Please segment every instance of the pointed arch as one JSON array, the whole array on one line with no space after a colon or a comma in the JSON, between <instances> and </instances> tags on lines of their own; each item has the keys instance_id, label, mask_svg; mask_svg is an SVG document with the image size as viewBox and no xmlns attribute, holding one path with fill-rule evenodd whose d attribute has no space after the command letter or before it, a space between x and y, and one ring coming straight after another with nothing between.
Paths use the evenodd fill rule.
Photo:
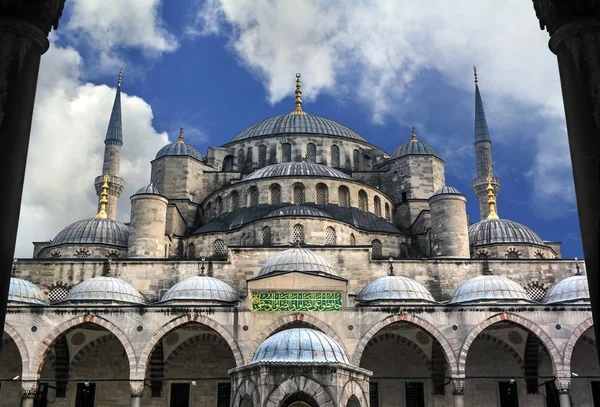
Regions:
<instances>
[{"instance_id":1,"label":"pointed arch","mask_svg":"<svg viewBox=\"0 0 600 407\"><path fill-rule=\"evenodd\" d=\"M593 326L593 319L589 318L583 322L574 330L565 347L563 354L563 367L568 375L566 376L570 376L571 370L571 361L574 348L577 342L583 334L586 331Z\"/></svg>"},{"instance_id":2,"label":"pointed arch","mask_svg":"<svg viewBox=\"0 0 600 407\"><path fill-rule=\"evenodd\" d=\"M343 407L347 406L349 399L354 396L359 402L361 407L365 407L369 405L367 401L368 388L366 389L362 388L358 382L354 380L350 380L345 384L341 394L340 401L338 405Z\"/></svg>"},{"instance_id":3,"label":"pointed arch","mask_svg":"<svg viewBox=\"0 0 600 407\"><path fill-rule=\"evenodd\" d=\"M309 396L320 406L331 406L335 405L330 395L322 385L306 376L294 376L280 384L268 397L265 407L279 407L282 401L293 394L301 392Z\"/></svg>"},{"instance_id":4,"label":"pointed arch","mask_svg":"<svg viewBox=\"0 0 600 407\"><path fill-rule=\"evenodd\" d=\"M9 324L5 322L4 331L13 341L17 347L20 355L22 367L22 373L29 371L29 352L26 346L24 341L19 333Z\"/></svg>"},{"instance_id":5,"label":"pointed arch","mask_svg":"<svg viewBox=\"0 0 600 407\"><path fill-rule=\"evenodd\" d=\"M246 379L239 385L235 391L233 398L232 406L243 406L242 402L245 397L249 396L252 400L252 406L260 406L260 396L258 392L258 387L254 381L250 379Z\"/></svg>"}]
</instances>

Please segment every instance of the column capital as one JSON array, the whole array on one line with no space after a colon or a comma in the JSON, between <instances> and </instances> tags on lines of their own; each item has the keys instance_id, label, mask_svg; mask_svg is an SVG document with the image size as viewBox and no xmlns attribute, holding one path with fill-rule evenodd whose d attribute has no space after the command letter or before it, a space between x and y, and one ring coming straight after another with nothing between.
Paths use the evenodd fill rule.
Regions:
<instances>
[{"instance_id":1,"label":"column capital","mask_svg":"<svg viewBox=\"0 0 600 407\"><path fill-rule=\"evenodd\" d=\"M130 383L130 387L131 397L134 398L141 398L143 395L143 393L145 385L143 380L130 380L129 385Z\"/></svg>"},{"instance_id":2,"label":"column capital","mask_svg":"<svg viewBox=\"0 0 600 407\"><path fill-rule=\"evenodd\" d=\"M59 21L64 8L65 0L4 0L0 2L0 15L7 19L22 20L28 22L36 26L47 36L52 28L57 29Z\"/></svg>"},{"instance_id":3,"label":"column capital","mask_svg":"<svg viewBox=\"0 0 600 407\"><path fill-rule=\"evenodd\" d=\"M562 0L533 0L534 8L540 24L540 29L546 29L551 37L562 26L568 23L587 18L596 18L600 17L600 2L593 0L566 1Z\"/></svg>"},{"instance_id":4,"label":"column capital","mask_svg":"<svg viewBox=\"0 0 600 407\"><path fill-rule=\"evenodd\" d=\"M465 379L463 378L453 378L451 379L452 387L452 394L455 395L464 395Z\"/></svg>"},{"instance_id":5,"label":"column capital","mask_svg":"<svg viewBox=\"0 0 600 407\"><path fill-rule=\"evenodd\" d=\"M567 393L567 395L570 391L571 381L571 377L569 376L560 376L555 379L555 382L557 389L559 393Z\"/></svg>"}]
</instances>

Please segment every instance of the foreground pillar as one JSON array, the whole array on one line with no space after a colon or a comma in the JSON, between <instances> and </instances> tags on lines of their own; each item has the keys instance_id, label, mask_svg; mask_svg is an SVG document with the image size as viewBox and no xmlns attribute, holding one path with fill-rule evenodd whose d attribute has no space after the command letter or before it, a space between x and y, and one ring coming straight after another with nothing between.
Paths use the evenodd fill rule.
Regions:
<instances>
[{"instance_id":1,"label":"foreground pillar","mask_svg":"<svg viewBox=\"0 0 600 407\"><path fill-rule=\"evenodd\" d=\"M142 401L144 386L144 382L142 381L130 381L131 393L131 407L141 407L142 405Z\"/></svg>"},{"instance_id":2,"label":"foreground pillar","mask_svg":"<svg viewBox=\"0 0 600 407\"><path fill-rule=\"evenodd\" d=\"M557 56L564 104L576 195L586 268L586 274L588 278L596 338L600 337L600 294L599 259L598 253L600 229L600 57L600 2L593 0L566 1L562 0L533 0L535 10L542 29L546 27L551 37L549 43L550 50ZM598 350L600 356L600 346Z\"/></svg>"},{"instance_id":3,"label":"foreground pillar","mask_svg":"<svg viewBox=\"0 0 600 407\"><path fill-rule=\"evenodd\" d=\"M465 382L464 379L451 379L452 383L453 391L452 390L453 398L453 406L456 407L464 407L464 386Z\"/></svg>"},{"instance_id":4,"label":"foreground pillar","mask_svg":"<svg viewBox=\"0 0 600 407\"><path fill-rule=\"evenodd\" d=\"M22 388L23 394L21 402L21 407L34 407L36 394L38 389L38 382L30 380L23 380L22 383Z\"/></svg>"}]
</instances>

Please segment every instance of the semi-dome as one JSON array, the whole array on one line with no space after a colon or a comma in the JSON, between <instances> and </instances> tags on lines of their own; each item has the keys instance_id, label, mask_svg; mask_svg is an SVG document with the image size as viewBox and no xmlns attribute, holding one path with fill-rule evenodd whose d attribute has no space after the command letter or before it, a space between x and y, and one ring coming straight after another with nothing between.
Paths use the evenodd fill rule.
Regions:
<instances>
[{"instance_id":1,"label":"semi-dome","mask_svg":"<svg viewBox=\"0 0 600 407\"><path fill-rule=\"evenodd\" d=\"M551 289L547 294L544 300L545 303L550 304L566 302L585 301L590 301L590 295L587 277L584 275L577 275L565 279L559 282L551 288Z\"/></svg>"},{"instance_id":2,"label":"semi-dome","mask_svg":"<svg viewBox=\"0 0 600 407\"><path fill-rule=\"evenodd\" d=\"M103 302L124 303L143 304L147 302L146 298L136 289L130 284L120 279L113 277L98 277L83 281L71 288L64 301L65 302Z\"/></svg>"},{"instance_id":3,"label":"semi-dome","mask_svg":"<svg viewBox=\"0 0 600 407\"><path fill-rule=\"evenodd\" d=\"M434 298L424 286L416 281L406 277L393 275L389 275L377 279L367 284L358 294L356 299L361 302L384 301L417 302L435 302Z\"/></svg>"},{"instance_id":4,"label":"semi-dome","mask_svg":"<svg viewBox=\"0 0 600 407\"><path fill-rule=\"evenodd\" d=\"M126 247L128 239L128 226L121 222L112 219L104 218L89 218L72 223L56 235L56 236L51 242L52 246L63 244L102 244Z\"/></svg>"},{"instance_id":5,"label":"semi-dome","mask_svg":"<svg viewBox=\"0 0 600 407\"><path fill-rule=\"evenodd\" d=\"M338 137L366 142L364 138L354 131L347 127L333 120L316 115L304 114L287 114L267 118L252 125L237 134L228 144L244 140L270 136L287 134L298 135L304 134L319 135Z\"/></svg>"},{"instance_id":6,"label":"semi-dome","mask_svg":"<svg viewBox=\"0 0 600 407\"><path fill-rule=\"evenodd\" d=\"M453 187L447 186L443 186L443 187L439 189L432 194L432 198L433 196L444 195L463 195L459 190Z\"/></svg>"},{"instance_id":7,"label":"semi-dome","mask_svg":"<svg viewBox=\"0 0 600 407\"><path fill-rule=\"evenodd\" d=\"M202 275L203 276L195 276L179 282L169 289L163 296L161 302L217 302L230 303L237 302L239 298L235 290L228 284L216 278Z\"/></svg>"},{"instance_id":8,"label":"semi-dome","mask_svg":"<svg viewBox=\"0 0 600 407\"><path fill-rule=\"evenodd\" d=\"M273 273L283 272L281 273L297 271L316 274L337 275L334 268L325 258L310 250L298 247L294 247L272 256L265 262L258 275L261 276Z\"/></svg>"},{"instance_id":9,"label":"semi-dome","mask_svg":"<svg viewBox=\"0 0 600 407\"><path fill-rule=\"evenodd\" d=\"M10 281L8 297L8 302L38 305L46 305L47 303L40 289L36 285L31 282L21 279L15 277L11 277Z\"/></svg>"},{"instance_id":10,"label":"semi-dome","mask_svg":"<svg viewBox=\"0 0 600 407\"><path fill-rule=\"evenodd\" d=\"M137 192L133 195L144 194L161 195L161 194L157 187L156 187L151 183L148 185L143 187L136 191Z\"/></svg>"},{"instance_id":11,"label":"semi-dome","mask_svg":"<svg viewBox=\"0 0 600 407\"><path fill-rule=\"evenodd\" d=\"M441 159L439 154L433 147L426 143L419 140L412 140L405 143L396 148L391 155L391 159L395 159L401 157L409 155L429 155L434 156Z\"/></svg>"},{"instance_id":12,"label":"semi-dome","mask_svg":"<svg viewBox=\"0 0 600 407\"><path fill-rule=\"evenodd\" d=\"M486 275L473 278L459 286L452 295L449 304L482 302L486 301L493 302L499 301L502 302L531 302L531 299L526 292L524 288L517 283L505 277L493 275Z\"/></svg>"},{"instance_id":13,"label":"semi-dome","mask_svg":"<svg viewBox=\"0 0 600 407\"><path fill-rule=\"evenodd\" d=\"M338 343L333 339L327 335L317 330L306 328L292 328L277 333L266 339L257 349L252 359L251 363L279 363L286 364L290 363L311 364L319 364L338 363L349 364L348 357Z\"/></svg>"},{"instance_id":14,"label":"semi-dome","mask_svg":"<svg viewBox=\"0 0 600 407\"><path fill-rule=\"evenodd\" d=\"M468 229L469 239L470 245L474 246L499 243L522 243L540 245L544 244L540 237L528 227L517 222L505 219L487 219L470 225Z\"/></svg>"},{"instance_id":15,"label":"semi-dome","mask_svg":"<svg viewBox=\"0 0 600 407\"><path fill-rule=\"evenodd\" d=\"M166 145L160 149L156 155L155 159L157 159L166 156L189 156L198 160L198 161L202 161L202 155L192 146L182 141L178 141Z\"/></svg>"},{"instance_id":16,"label":"semi-dome","mask_svg":"<svg viewBox=\"0 0 600 407\"><path fill-rule=\"evenodd\" d=\"M282 177L303 177L336 178L340 179L351 180L352 178L340 171L317 163L301 162L287 162L285 163L275 164L257 170L247 176L244 180L256 180L265 178Z\"/></svg>"},{"instance_id":17,"label":"semi-dome","mask_svg":"<svg viewBox=\"0 0 600 407\"><path fill-rule=\"evenodd\" d=\"M312 207L303 205L290 205L277 209L271 212L264 216L264 218L285 217L285 216L296 217L313 217L332 218L332 216L316 207Z\"/></svg>"}]
</instances>

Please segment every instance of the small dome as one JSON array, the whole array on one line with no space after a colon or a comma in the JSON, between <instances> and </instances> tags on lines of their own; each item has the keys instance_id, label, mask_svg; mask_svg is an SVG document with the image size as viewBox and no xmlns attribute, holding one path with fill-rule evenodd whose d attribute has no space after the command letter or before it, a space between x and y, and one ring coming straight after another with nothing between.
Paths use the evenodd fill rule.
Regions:
<instances>
[{"instance_id":1,"label":"small dome","mask_svg":"<svg viewBox=\"0 0 600 407\"><path fill-rule=\"evenodd\" d=\"M559 282L551 288L551 289L547 294L544 300L545 303L550 304L566 302L585 301L590 302L590 296L587 277L584 275L577 275L565 279Z\"/></svg>"},{"instance_id":2,"label":"small dome","mask_svg":"<svg viewBox=\"0 0 600 407\"><path fill-rule=\"evenodd\" d=\"M340 179L351 180L351 177L338 170L320 164L304 162L285 162L287 163L274 164L255 171L246 177L244 180L256 180L265 178L282 177L308 177L331 178L336 178Z\"/></svg>"},{"instance_id":3,"label":"small dome","mask_svg":"<svg viewBox=\"0 0 600 407\"><path fill-rule=\"evenodd\" d=\"M434 148L428 144L418 140L414 141L410 141L405 143L396 148L391 155L391 159L393 159L409 155L431 155L441 159L438 152Z\"/></svg>"},{"instance_id":4,"label":"small dome","mask_svg":"<svg viewBox=\"0 0 600 407\"><path fill-rule=\"evenodd\" d=\"M435 302L434 298L424 286L416 281L406 277L392 275L379 278L369 283L358 293L357 298L360 302L379 301L391 301L414 302Z\"/></svg>"},{"instance_id":5,"label":"small dome","mask_svg":"<svg viewBox=\"0 0 600 407\"><path fill-rule=\"evenodd\" d=\"M337 275L333 266L324 258L318 254L310 250L303 248L295 247L274 255L267 260L261 269L258 275L261 276L273 273L282 272L290 272L295 271L319 274Z\"/></svg>"},{"instance_id":6,"label":"small dome","mask_svg":"<svg viewBox=\"0 0 600 407\"><path fill-rule=\"evenodd\" d=\"M98 277L83 281L71 288L64 301L65 302L107 302L126 303L143 304L147 302L146 298L136 289L128 283L120 279L112 277Z\"/></svg>"},{"instance_id":7,"label":"small dome","mask_svg":"<svg viewBox=\"0 0 600 407\"><path fill-rule=\"evenodd\" d=\"M498 243L525 243L539 245L544 244L540 237L528 227L517 222L505 219L487 219L470 225L468 229L469 239L470 245L474 246Z\"/></svg>"},{"instance_id":8,"label":"small dome","mask_svg":"<svg viewBox=\"0 0 600 407\"><path fill-rule=\"evenodd\" d=\"M458 287L452 295L449 303L452 304L478 302L523 302L521 301L532 302L524 288L517 283L505 277L493 275L486 275L473 278Z\"/></svg>"},{"instance_id":9,"label":"small dome","mask_svg":"<svg viewBox=\"0 0 600 407\"><path fill-rule=\"evenodd\" d=\"M313 217L332 218L332 216L317 208L301 205L290 205L275 210L271 212L264 216L264 218L269 218L289 216L294 217Z\"/></svg>"},{"instance_id":10,"label":"small dome","mask_svg":"<svg viewBox=\"0 0 600 407\"><path fill-rule=\"evenodd\" d=\"M367 141L357 133L345 126L333 120L316 115L304 114L299 115L295 114L288 114L271 117L263 120L248 127L235 136L228 144L231 143L249 139L275 135L290 134L296 135L301 134L310 134L331 136L363 141Z\"/></svg>"},{"instance_id":11,"label":"small dome","mask_svg":"<svg viewBox=\"0 0 600 407\"><path fill-rule=\"evenodd\" d=\"M437 190L432 196L443 195L463 195L459 190L453 187L447 186L443 186L443 187Z\"/></svg>"},{"instance_id":12,"label":"small dome","mask_svg":"<svg viewBox=\"0 0 600 407\"><path fill-rule=\"evenodd\" d=\"M292 328L277 333L266 339L257 349L252 359L251 363L291 363L314 364L337 363L350 364L347 356L341 347L334 339L319 331L307 328Z\"/></svg>"},{"instance_id":13,"label":"small dome","mask_svg":"<svg viewBox=\"0 0 600 407\"><path fill-rule=\"evenodd\" d=\"M90 218L75 222L68 226L60 232L57 235L51 242L52 246L63 244L102 244L127 247L128 235L129 231L126 225L118 221L106 218Z\"/></svg>"},{"instance_id":14,"label":"small dome","mask_svg":"<svg viewBox=\"0 0 600 407\"><path fill-rule=\"evenodd\" d=\"M161 195L160 191L151 183L150 184L139 189L134 195L142 194L146 194Z\"/></svg>"},{"instance_id":15,"label":"small dome","mask_svg":"<svg viewBox=\"0 0 600 407\"><path fill-rule=\"evenodd\" d=\"M21 303L39 305L48 305L40 289L33 283L19 278L11 277L10 281L8 298L8 302Z\"/></svg>"},{"instance_id":16,"label":"small dome","mask_svg":"<svg viewBox=\"0 0 600 407\"><path fill-rule=\"evenodd\" d=\"M155 159L157 159L166 156L189 156L198 160L198 161L202 161L202 155L192 146L184 142L177 141L172 143L168 144L160 149L156 155Z\"/></svg>"},{"instance_id":17,"label":"small dome","mask_svg":"<svg viewBox=\"0 0 600 407\"><path fill-rule=\"evenodd\" d=\"M218 279L207 276L195 276L179 282L169 289L163 296L161 302L171 301L176 302L182 301L185 302L223 302L228 303L237 302L239 298L235 290L228 284Z\"/></svg>"}]
</instances>

